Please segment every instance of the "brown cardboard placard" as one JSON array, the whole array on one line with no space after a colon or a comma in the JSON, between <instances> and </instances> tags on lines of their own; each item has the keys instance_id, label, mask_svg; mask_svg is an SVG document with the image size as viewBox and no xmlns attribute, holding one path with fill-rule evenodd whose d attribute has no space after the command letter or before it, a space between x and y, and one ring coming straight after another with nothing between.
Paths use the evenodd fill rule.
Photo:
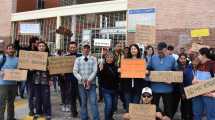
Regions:
<instances>
[{"instance_id":1,"label":"brown cardboard placard","mask_svg":"<svg viewBox=\"0 0 215 120\"><path fill-rule=\"evenodd\" d=\"M207 81L201 82L197 84L192 85L184 88L185 94L186 94L186 98L188 99L204 94L215 90L215 78L211 79Z\"/></svg>"},{"instance_id":2,"label":"brown cardboard placard","mask_svg":"<svg viewBox=\"0 0 215 120\"><path fill-rule=\"evenodd\" d=\"M72 73L73 71L74 62L76 57L70 56L57 56L53 57L49 57L48 59L49 65L48 64L49 74L53 75L54 74L61 74L68 73Z\"/></svg>"},{"instance_id":3,"label":"brown cardboard placard","mask_svg":"<svg viewBox=\"0 0 215 120\"><path fill-rule=\"evenodd\" d=\"M156 118L156 106L151 104L129 104L129 114L130 120L144 120L142 119L147 120L155 120Z\"/></svg>"},{"instance_id":4,"label":"brown cardboard placard","mask_svg":"<svg viewBox=\"0 0 215 120\"><path fill-rule=\"evenodd\" d=\"M31 51L27 51L21 50L19 53L19 59L18 68L24 69L37 70L46 71L47 69L47 63L48 53L46 52Z\"/></svg>"},{"instance_id":5,"label":"brown cardboard placard","mask_svg":"<svg viewBox=\"0 0 215 120\"><path fill-rule=\"evenodd\" d=\"M146 71L146 67L145 62L143 59L122 59L121 62L121 69L120 67L121 71L120 71L121 73L121 78L145 78Z\"/></svg>"},{"instance_id":6,"label":"brown cardboard placard","mask_svg":"<svg viewBox=\"0 0 215 120\"><path fill-rule=\"evenodd\" d=\"M159 82L170 83L168 82L175 83L182 83L183 81L183 72L181 71L151 71L150 74L151 81L155 82Z\"/></svg>"},{"instance_id":7,"label":"brown cardboard placard","mask_svg":"<svg viewBox=\"0 0 215 120\"><path fill-rule=\"evenodd\" d=\"M4 71L4 75L3 80L16 81L26 81L27 77L27 70L23 70L13 69L5 69Z\"/></svg>"},{"instance_id":8,"label":"brown cardboard placard","mask_svg":"<svg viewBox=\"0 0 215 120\"><path fill-rule=\"evenodd\" d=\"M148 45L155 44L156 40L156 30L155 26L143 25L138 25L136 26L135 41L137 43L142 43L146 45Z\"/></svg>"},{"instance_id":9,"label":"brown cardboard placard","mask_svg":"<svg viewBox=\"0 0 215 120\"><path fill-rule=\"evenodd\" d=\"M209 46L196 43L192 43L192 48L190 49L194 52L199 52L200 49L206 47L207 48L211 48Z\"/></svg>"}]
</instances>

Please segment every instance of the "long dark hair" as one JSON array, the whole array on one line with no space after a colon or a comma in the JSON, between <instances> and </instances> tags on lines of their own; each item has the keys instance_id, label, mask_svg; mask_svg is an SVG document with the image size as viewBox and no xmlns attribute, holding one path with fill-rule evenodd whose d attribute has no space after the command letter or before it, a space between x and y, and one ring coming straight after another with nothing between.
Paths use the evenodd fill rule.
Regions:
<instances>
[{"instance_id":1,"label":"long dark hair","mask_svg":"<svg viewBox=\"0 0 215 120\"><path fill-rule=\"evenodd\" d=\"M148 51L151 47L152 51L152 55L151 56L155 55L154 54L154 48L150 45L148 45L145 50L144 52L145 56L149 55L147 53L147 49Z\"/></svg>"},{"instance_id":2,"label":"long dark hair","mask_svg":"<svg viewBox=\"0 0 215 120\"><path fill-rule=\"evenodd\" d=\"M48 46L44 41L41 41L37 44L39 45L40 44L44 44L46 48L45 47L45 52L49 52L48 53L50 56L50 52Z\"/></svg>"},{"instance_id":3,"label":"long dark hair","mask_svg":"<svg viewBox=\"0 0 215 120\"><path fill-rule=\"evenodd\" d=\"M182 70L182 66L183 66L179 59L183 56L185 56L186 60L185 68L189 63L188 56L186 53L183 53L179 54L179 56L177 62L180 70L181 68Z\"/></svg>"},{"instance_id":4,"label":"long dark hair","mask_svg":"<svg viewBox=\"0 0 215 120\"><path fill-rule=\"evenodd\" d=\"M141 52L139 46L136 44L131 44L129 47L129 49L128 58L132 58L131 49L133 47L134 47L138 50L137 57L137 58L141 58Z\"/></svg>"},{"instance_id":5,"label":"long dark hair","mask_svg":"<svg viewBox=\"0 0 215 120\"><path fill-rule=\"evenodd\" d=\"M213 52L212 50L214 49L210 49L205 47L203 49L202 47L199 51L199 52L201 55L205 55L208 59L214 60L215 56L214 50Z\"/></svg>"}]
</instances>

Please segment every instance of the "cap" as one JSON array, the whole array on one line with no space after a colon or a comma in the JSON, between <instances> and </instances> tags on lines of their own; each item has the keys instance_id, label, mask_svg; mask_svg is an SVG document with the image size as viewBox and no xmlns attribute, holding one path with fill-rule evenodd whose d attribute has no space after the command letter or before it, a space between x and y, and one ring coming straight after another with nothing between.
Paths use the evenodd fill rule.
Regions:
<instances>
[{"instance_id":1,"label":"cap","mask_svg":"<svg viewBox=\"0 0 215 120\"><path fill-rule=\"evenodd\" d=\"M147 87L146 87L142 89L142 94L148 93L148 94L152 95L152 91L151 88Z\"/></svg>"},{"instance_id":2,"label":"cap","mask_svg":"<svg viewBox=\"0 0 215 120\"><path fill-rule=\"evenodd\" d=\"M157 49L160 50L164 50L162 49L167 48L167 44L165 42L161 42L159 43L158 44Z\"/></svg>"},{"instance_id":3,"label":"cap","mask_svg":"<svg viewBox=\"0 0 215 120\"><path fill-rule=\"evenodd\" d=\"M89 43L84 43L83 46L83 48L90 48L90 47Z\"/></svg>"}]
</instances>

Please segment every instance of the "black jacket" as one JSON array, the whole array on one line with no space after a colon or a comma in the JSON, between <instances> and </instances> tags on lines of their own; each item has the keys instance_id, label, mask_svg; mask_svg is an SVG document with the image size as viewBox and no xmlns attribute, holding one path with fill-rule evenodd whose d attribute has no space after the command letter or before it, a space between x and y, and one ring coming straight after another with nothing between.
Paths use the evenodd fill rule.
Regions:
<instances>
[{"instance_id":1,"label":"black jacket","mask_svg":"<svg viewBox=\"0 0 215 120\"><path fill-rule=\"evenodd\" d=\"M119 78L118 67L115 67L117 66L113 64L109 64L105 63L102 70L100 72L100 77L101 77L100 81L101 79L100 83L102 84L100 84L102 87L103 88L111 90L117 90L118 88Z\"/></svg>"}]
</instances>

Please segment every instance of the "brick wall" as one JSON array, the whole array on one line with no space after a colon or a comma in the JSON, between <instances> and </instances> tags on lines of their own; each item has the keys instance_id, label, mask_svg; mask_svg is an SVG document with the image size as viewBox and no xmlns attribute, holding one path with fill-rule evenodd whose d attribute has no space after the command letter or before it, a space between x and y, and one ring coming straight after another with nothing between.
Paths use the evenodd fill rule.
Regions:
<instances>
[{"instance_id":1,"label":"brick wall","mask_svg":"<svg viewBox=\"0 0 215 120\"><path fill-rule=\"evenodd\" d=\"M34 10L36 9L37 0L17 0L17 12L22 12Z\"/></svg>"},{"instance_id":2,"label":"brick wall","mask_svg":"<svg viewBox=\"0 0 215 120\"><path fill-rule=\"evenodd\" d=\"M210 32L211 36L207 37L203 37L202 40L206 44L213 46L215 46L215 10L214 6L215 4L215 0L146 0L143 5L141 3L141 7L146 8L155 8L156 10L156 19L157 37L156 35L157 42L160 41L166 40L169 44L178 45L179 36L182 34L185 34L190 37L190 30L196 28L210 28ZM193 38L192 41L198 41L198 38Z\"/></svg>"}]
</instances>

